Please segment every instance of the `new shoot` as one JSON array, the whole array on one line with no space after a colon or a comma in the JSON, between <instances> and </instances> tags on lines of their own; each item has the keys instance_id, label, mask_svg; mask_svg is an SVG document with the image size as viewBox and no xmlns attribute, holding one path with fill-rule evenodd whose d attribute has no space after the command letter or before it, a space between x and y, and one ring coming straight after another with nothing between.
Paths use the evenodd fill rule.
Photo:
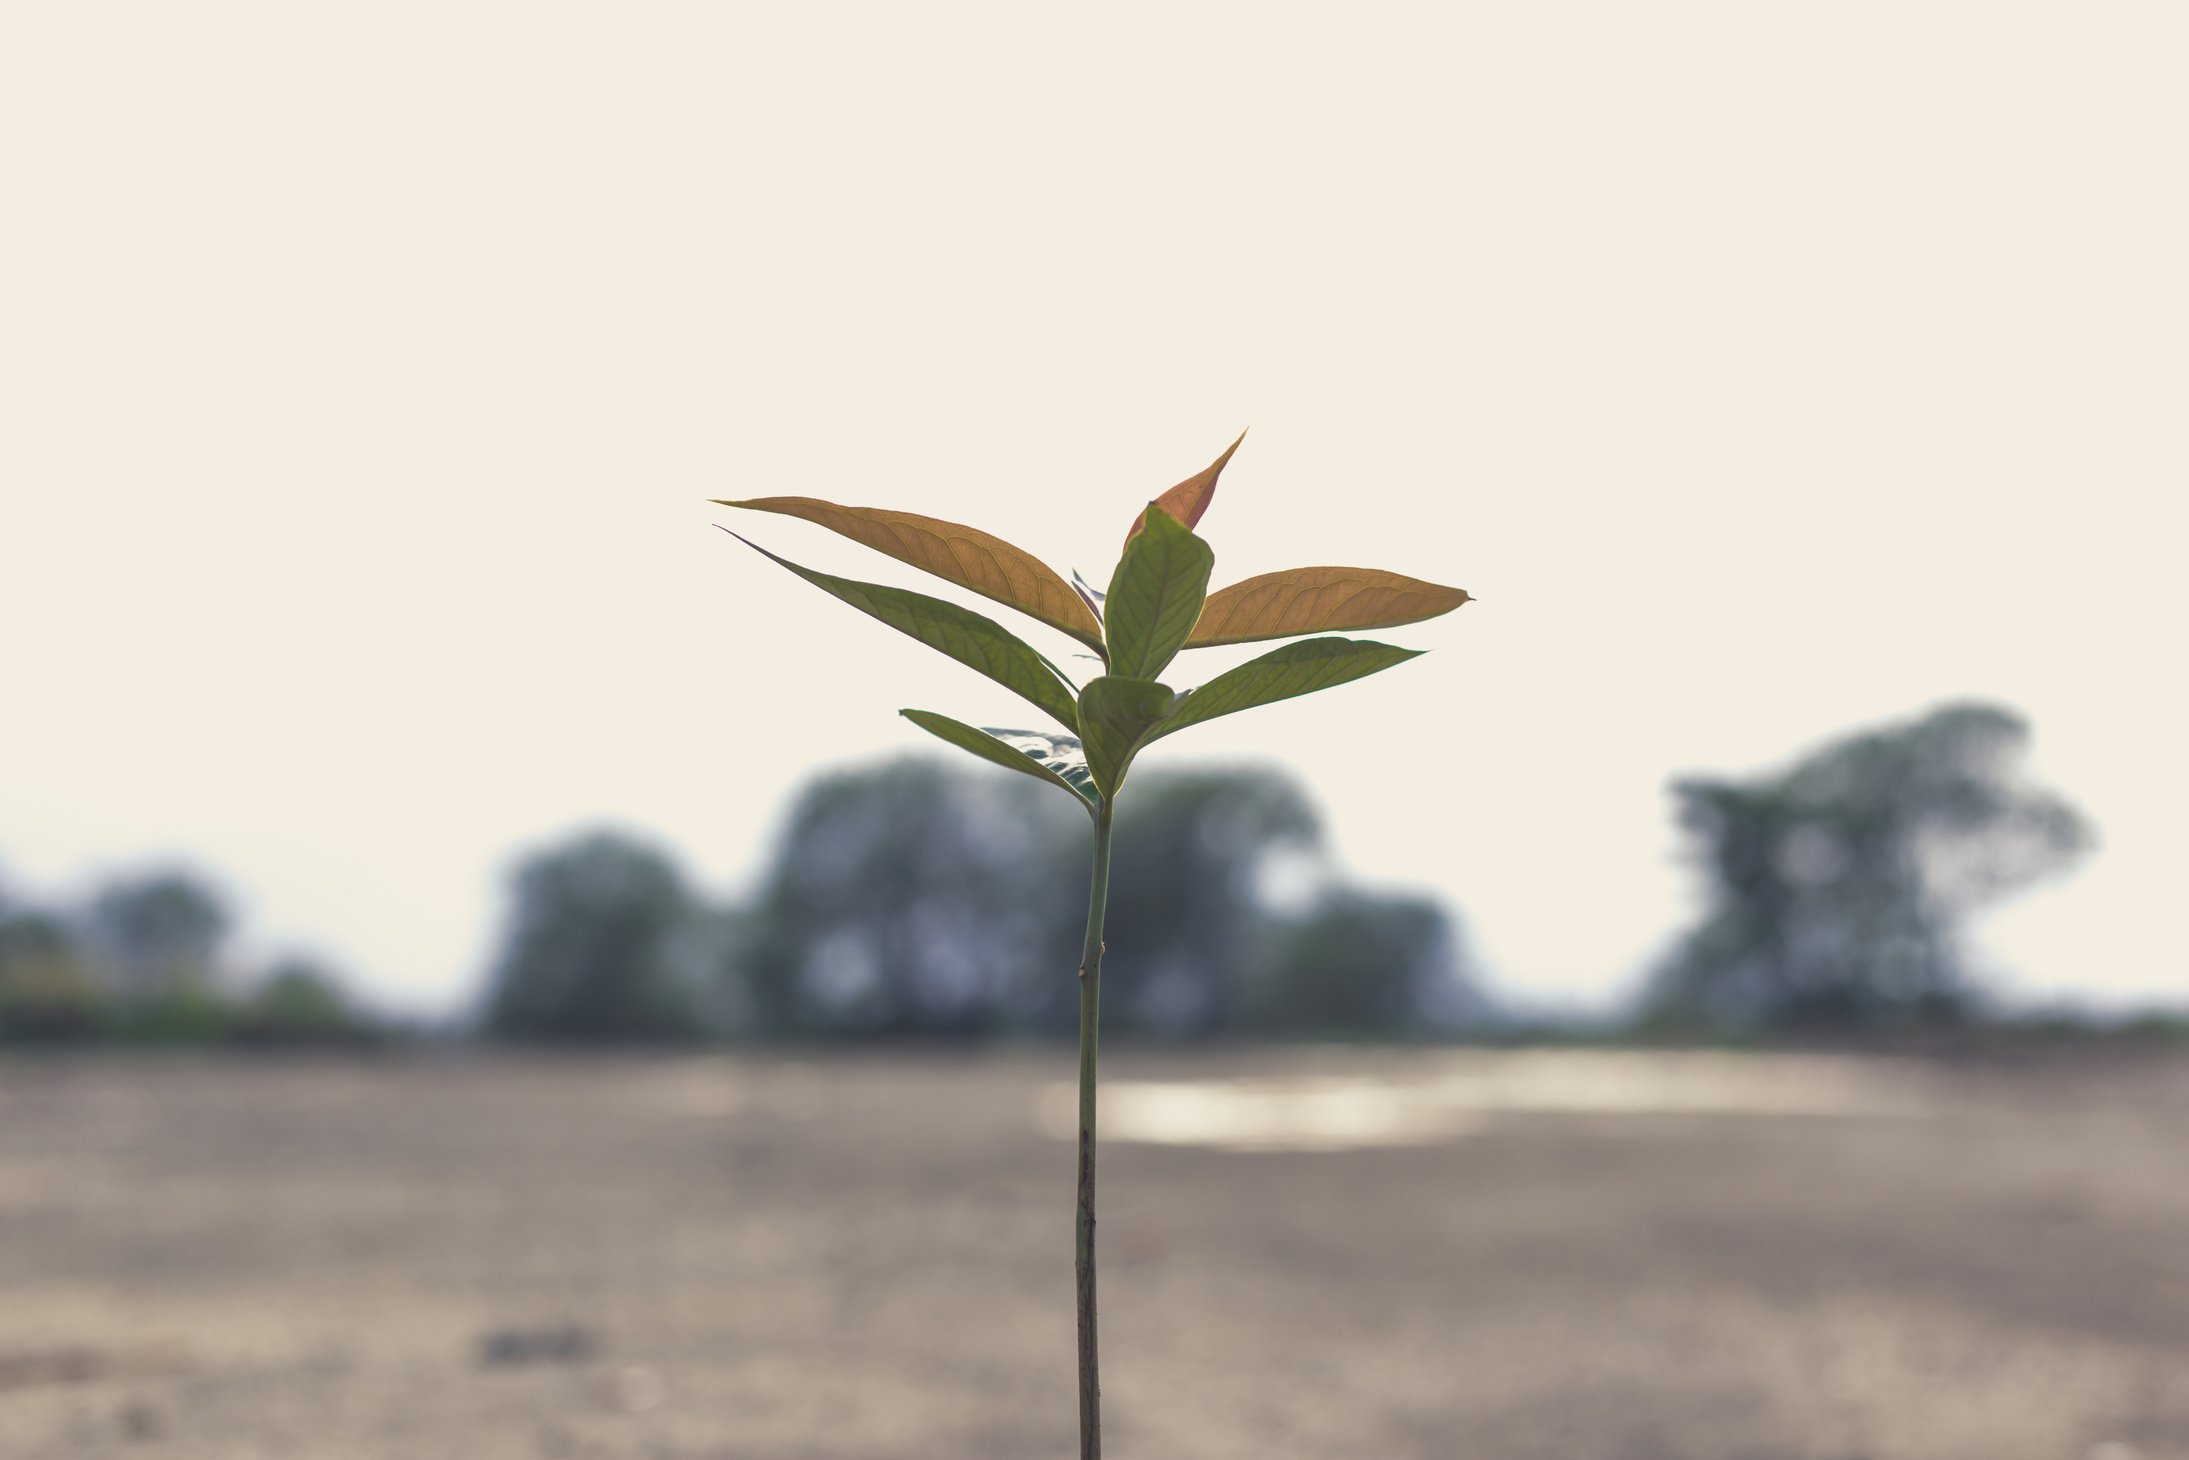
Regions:
<instances>
[{"instance_id":1,"label":"new shoot","mask_svg":"<svg viewBox=\"0 0 2189 1460\"><path fill-rule=\"evenodd\" d=\"M1238 440L1209 466L1153 499L1133 520L1106 591L1066 579L1023 550L979 529L903 511L845 506L803 496L721 501L722 505L803 518L1012 609L1079 642L1103 670L1079 686L1049 658L988 617L930 595L818 573L747 543L799 577L1015 692L1051 722L1038 729L979 727L921 708L900 711L918 727L984 760L1044 781L1075 800L1091 819L1093 841L1088 920L1077 975L1080 998L1075 1244L1079 1417L1082 1460L1099 1460L1101 1446L1096 1287L1096 1082L1101 970L1114 808L1138 754L1158 740L1227 715L1360 679L1422 652L1333 634L1410 624L1446 613L1470 600L1467 592L1380 570L1328 566L1299 568L1253 577L1209 593L1213 551L1195 532ZM1298 638L1190 689L1174 689L1164 679L1183 650Z\"/></svg>"}]
</instances>

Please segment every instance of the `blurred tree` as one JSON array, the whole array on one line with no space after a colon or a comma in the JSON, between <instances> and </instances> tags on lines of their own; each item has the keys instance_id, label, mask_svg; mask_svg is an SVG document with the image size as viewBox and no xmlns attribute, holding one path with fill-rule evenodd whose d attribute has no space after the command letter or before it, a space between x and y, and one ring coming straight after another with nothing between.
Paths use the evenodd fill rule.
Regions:
<instances>
[{"instance_id":1,"label":"blurred tree","mask_svg":"<svg viewBox=\"0 0 2189 1460\"><path fill-rule=\"evenodd\" d=\"M1645 998L1644 1021L1660 1027L1841 1028L1962 1016L1972 996L1959 925L1970 910L2063 867L2092 840L2083 818L2062 799L2021 783L2016 766L2028 736L2024 722L2004 709L1974 704L1946 707L1911 723L1851 737L1817 752L1782 774L1742 782L1694 778L1673 785L1681 823L1710 885L1707 913L1655 974Z\"/></svg>"},{"instance_id":2,"label":"blurred tree","mask_svg":"<svg viewBox=\"0 0 2189 1460\"><path fill-rule=\"evenodd\" d=\"M595 832L529 856L511 878L514 905L495 961L483 1016L485 1032L499 1038L572 1042L620 1042L691 1038L701 1033L700 987L705 975L705 914L668 858L649 846L609 832Z\"/></svg>"},{"instance_id":3,"label":"blurred tree","mask_svg":"<svg viewBox=\"0 0 2189 1460\"><path fill-rule=\"evenodd\" d=\"M1104 966L1105 1023L1173 1036L1207 1035L1238 1024L1248 975L1272 956L1278 932L1263 894L1264 878L1280 863L1323 865L1323 832L1318 816L1293 779L1273 771L1238 770L1142 772L1136 800L1121 801L1109 897L1108 954Z\"/></svg>"},{"instance_id":4,"label":"blurred tree","mask_svg":"<svg viewBox=\"0 0 2189 1460\"><path fill-rule=\"evenodd\" d=\"M1458 932L1442 906L1427 898L1381 895L1340 888L1286 929L1264 969L1248 983L1245 1023L1255 1031L1291 1035L1405 1036L1480 1022L1489 1012L1463 962Z\"/></svg>"},{"instance_id":5,"label":"blurred tree","mask_svg":"<svg viewBox=\"0 0 2189 1460\"><path fill-rule=\"evenodd\" d=\"M799 795L754 903L739 915L730 980L763 1035L973 1037L1004 1031L1068 1032L1074 1020L1084 844L1072 810L1039 786L914 760L826 776ZM1312 807L1290 779L1260 770L1143 772L1139 797L1121 804L1109 899L1105 1002L1111 1028L1190 1038L1245 1026L1303 1034L1318 1028L1394 1032L1451 1016L1468 995L1456 983L1454 941L1443 915L1429 904L1341 893L1304 926L1272 909L1272 874L1327 883L1321 827Z\"/></svg>"},{"instance_id":6,"label":"blurred tree","mask_svg":"<svg viewBox=\"0 0 2189 1460\"><path fill-rule=\"evenodd\" d=\"M216 974L218 953L232 926L224 899L207 884L188 872L166 871L120 879L107 884L93 896L85 923L95 961L125 1003L143 1005L180 996L184 990L209 990Z\"/></svg>"},{"instance_id":7,"label":"blurred tree","mask_svg":"<svg viewBox=\"0 0 2189 1460\"><path fill-rule=\"evenodd\" d=\"M1064 870L1080 853L1073 812L1033 783L964 774L918 759L822 777L798 796L756 901L741 921L735 959L759 1030L770 1035L974 1035L1025 1020L1041 999L1036 980L1056 978L1076 961L1075 926L1085 909L1073 907Z\"/></svg>"}]
</instances>

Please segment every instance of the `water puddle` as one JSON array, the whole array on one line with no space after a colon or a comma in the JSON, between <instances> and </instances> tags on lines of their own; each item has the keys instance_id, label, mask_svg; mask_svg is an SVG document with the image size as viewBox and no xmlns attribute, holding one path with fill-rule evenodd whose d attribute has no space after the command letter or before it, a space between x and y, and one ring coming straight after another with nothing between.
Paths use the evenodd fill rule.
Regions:
<instances>
[{"instance_id":1,"label":"water puddle","mask_svg":"<svg viewBox=\"0 0 2189 1460\"><path fill-rule=\"evenodd\" d=\"M1103 1140L1251 1151L1320 1151L1433 1144L1477 1133L1501 1115L1914 1117L1935 1113L1937 1103L1914 1072L1886 1061L1853 1057L1599 1051L1527 1051L1457 1055L1436 1061L1407 1060L1390 1074L1284 1076L1195 1080L1114 1080L1103 1086L1100 1126ZM1050 1134L1069 1139L1076 1132L1076 1091L1062 1082L1044 1090L1039 1121Z\"/></svg>"}]
</instances>

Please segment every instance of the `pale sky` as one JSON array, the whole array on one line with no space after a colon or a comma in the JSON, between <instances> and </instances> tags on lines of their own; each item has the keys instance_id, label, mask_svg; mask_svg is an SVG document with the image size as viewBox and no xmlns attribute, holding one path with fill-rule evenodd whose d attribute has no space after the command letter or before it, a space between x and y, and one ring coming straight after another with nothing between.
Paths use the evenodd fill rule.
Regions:
<instances>
[{"instance_id":1,"label":"pale sky","mask_svg":"<svg viewBox=\"0 0 2189 1460\"><path fill-rule=\"evenodd\" d=\"M1437 652L1362 684L1181 734L1146 761L1281 760L1311 786L1352 875L1449 895L1501 990L1596 1003L1626 989L1692 910L1663 787L1678 772L1760 770L1848 729L1973 696L2018 708L2036 727L2033 772L2092 816L2104 845L2080 872L1985 921L1982 942L2009 987L2029 995L2182 1001L2189 993L2179 589L2189 475L2189 10L2175 4L1185 6L487 5L12 5L0 17L0 646L0 871L33 893L73 896L96 871L187 855L246 901L253 944L321 948L385 1001L447 1009L475 990L514 851L598 820L659 834L719 893L751 876L791 789L816 770L942 748L893 713L908 704L988 723L1024 723L1013 697L800 583L714 530L719 520L813 567L932 589L919 575L804 524L708 507L709 497L798 493L973 522L1101 582L1134 508L1252 428L1204 523L1221 582L1300 563L1388 566L1480 595L1452 618L1377 636Z\"/></svg>"}]
</instances>

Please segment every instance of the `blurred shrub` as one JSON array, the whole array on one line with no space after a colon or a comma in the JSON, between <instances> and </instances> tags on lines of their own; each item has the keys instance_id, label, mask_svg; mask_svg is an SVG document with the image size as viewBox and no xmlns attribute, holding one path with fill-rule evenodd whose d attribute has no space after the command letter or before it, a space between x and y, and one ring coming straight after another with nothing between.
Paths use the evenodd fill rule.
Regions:
<instances>
[{"instance_id":1,"label":"blurred shrub","mask_svg":"<svg viewBox=\"0 0 2189 1460\"><path fill-rule=\"evenodd\" d=\"M31 1044L75 1044L98 1039L104 1031L107 1003L90 968L85 964L65 923L49 915L21 907L0 917L0 1040Z\"/></svg>"},{"instance_id":2,"label":"blurred shrub","mask_svg":"<svg viewBox=\"0 0 2189 1460\"><path fill-rule=\"evenodd\" d=\"M290 958L275 964L231 1017L229 1036L236 1042L253 1046L294 1048L357 1045L380 1037L377 1026L350 1006L336 977L308 959Z\"/></svg>"},{"instance_id":3,"label":"blurred shrub","mask_svg":"<svg viewBox=\"0 0 2189 1460\"><path fill-rule=\"evenodd\" d=\"M156 1046L199 1046L233 1041L261 1045L336 1045L383 1037L384 1028L350 1005L332 973L297 958L277 964L248 992L238 995L216 961L230 922L223 904L207 887L182 873L110 881L77 919L39 909L18 897L0 909L0 1043L58 1045L111 1041Z\"/></svg>"},{"instance_id":4,"label":"blurred shrub","mask_svg":"<svg viewBox=\"0 0 2189 1460\"><path fill-rule=\"evenodd\" d=\"M234 1030L236 1010L232 1002L217 990L201 983L181 984L115 1008L109 1020L114 1036L128 1043L159 1046L187 1046L215 1044L228 1038Z\"/></svg>"}]
</instances>

